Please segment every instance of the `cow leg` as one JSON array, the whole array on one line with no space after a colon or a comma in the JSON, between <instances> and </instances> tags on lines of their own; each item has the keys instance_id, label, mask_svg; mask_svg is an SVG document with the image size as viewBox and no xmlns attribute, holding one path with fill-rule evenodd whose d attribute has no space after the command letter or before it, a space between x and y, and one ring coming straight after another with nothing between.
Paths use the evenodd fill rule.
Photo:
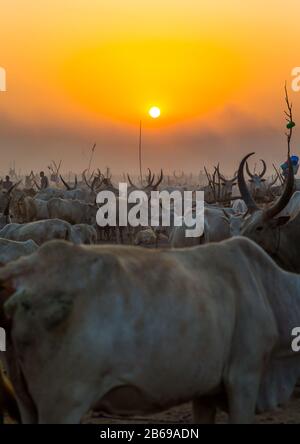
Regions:
<instances>
[{"instance_id":1,"label":"cow leg","mask_svg":"<svg viewBox=\"0 0 300 444\"><path fill-rule=\"evenodd\" d=\"M38 400L36 402L38 414L38 424L79 424L86 413L94 406L98 399L102 399L107 390L106 386L103 391L99 390L93 383L87 385L83 384L80 388L78 383L75 389L70 386L62 388L58 386L57 389L49 392L45 392L42 397Z\"/></svg>"},{"instance_id":2,"label":"cow leg","mask_svg":"<svg viewBox=\"0 0 300 444\"><path fill-rule=\"evenodd\" d=\"M238 366L235 366L229 370L228 376L224 382L228 398L229 412L229 424L250 424L254 422L255 418L255 411L261 377L260 373L254 371L250 372Z\"/></svg>"},{"instance_id":3,"label":"cow leg","mask_svg":"<svg viewBox=\"0 0 300 444\"><path fill-rule=\"evenodd\" d=\"M231 359L229 366L226 371L224 377L224 385L228 401L229 419L229 423L234 424L250 424L254 422L255 418L255 411L264 364L267 362L272 345L269 347L268 340L271 340L271 336L266 335L264 339L262 335L256 339L252 336L253 343L258 345L261 340L260 347L252 348L246 337L245 340L240 336ZM245 327L246 331L249 331L246 325ZM257 329L258 332L262 330Z\"/></svg>"},{"instance_id":4,"label":"cow leg","mask_svg":"<svg viewBox=\"0 0 300 444\"><path fill-rule=\"evenodd\" d=\"M42 411L41 415L39 415L39 419L38 423L41 424L79 424L83 415L87 412L81 410L83 409L79 408L66 412L61 412L54 409L54 411L50 411L46 409Z\"/></svg>"},{"instance_id":5,"label":"cow leg","mask_svg":"<svg viewBox=\"0 0 300 444\"><path fill-rule=\"evenodd\" d=\"M134 244L133 243L133 238L132 231L130 226L128 226L127 231L127 236L129 240L130 245Z\"/></svg>"},{"instance_id":6,"label":"cow leg","mask_svg":"<svg viewBox=\"0 0 300 444\"><path fill-rule=\"evenodd\" d=\"M213 424L215 423L216 411L216 407L214 403L213 404L213 399L203 397L203 398L194 399L193 402L193 423L196 424Z\"/></svg>"},{"instance_id":7,"label":"cow leg","mask_svg":"<svg viewBox=\"0 0 300 444\"><path fill-rule=\"evenodd\" d=\"M65 396L58 403L57 400L49 399L49 397L41 402L38 408L38 424L79 424L82 418L89 410L92 403L92 398L87 395L81 402L79 402L71 397Z\"/></svg>"},{"instance_id":8,"label":"cow leg","mask_svg":"<svg viewBox=\"0 0 300 444\"><path fill-rule=\"evenodd\" d=\"M23 405L19 400L19 406L21 418L22 420L21 419L22 424L37 424L37 419L36 412L33 410Z\"/></svg>"}]
</instances>

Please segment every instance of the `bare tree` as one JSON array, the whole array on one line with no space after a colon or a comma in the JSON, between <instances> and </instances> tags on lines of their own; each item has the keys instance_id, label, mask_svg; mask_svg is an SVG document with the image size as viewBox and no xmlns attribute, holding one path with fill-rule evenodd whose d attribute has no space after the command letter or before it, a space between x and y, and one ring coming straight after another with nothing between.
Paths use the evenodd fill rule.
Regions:
<instances>
[{"instance_id":1,"label":"bare tree","mask_svg":"<svg viewBox=\"0 0 300 444\"><path fill-rule=\"evenodd\" d=\"M285 85L285 99L287 107L287 111L285 111L286 118L287 124L286 126L289 131L285 133L287 137L288 151L288 155L290 158L290 144L293 132L293 127L294 129L295 124L293 120L292 109L293 105L292 104L289 100L286 82Z\"/></svg>"}]
</instances>

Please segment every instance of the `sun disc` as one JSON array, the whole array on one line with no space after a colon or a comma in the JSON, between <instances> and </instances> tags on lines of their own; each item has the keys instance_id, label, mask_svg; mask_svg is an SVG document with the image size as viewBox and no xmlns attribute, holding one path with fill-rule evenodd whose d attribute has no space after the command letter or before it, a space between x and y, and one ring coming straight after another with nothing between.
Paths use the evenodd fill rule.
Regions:
<instances>
[{"instance_id":1,"label":"sun disc","mask_svg":"<svg viewBox=\"0 0 300 444\"><path fill-rule=\"evenodd\" d=\"M154 106L155 107L151 107L149 111L149 115L153 118L155 119L159 117L161 113L160 109L158 107Z\"/></svg>"}]
</instances>

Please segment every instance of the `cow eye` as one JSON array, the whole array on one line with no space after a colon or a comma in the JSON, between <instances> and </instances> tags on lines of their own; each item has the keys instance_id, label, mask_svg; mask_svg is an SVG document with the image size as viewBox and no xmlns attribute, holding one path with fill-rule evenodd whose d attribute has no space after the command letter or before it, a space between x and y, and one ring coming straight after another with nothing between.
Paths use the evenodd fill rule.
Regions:
<instances>
[{"instance_id":1,"label":"cow eye","mask_svg":"<svg viewBox=\"0 0 300 444\"><path fill-rule=\"evenodd\" d=\"M259 232L263 230L263 226L259 226L256 228L256 232L257 231Z\"/></svg>"}]
</instances>

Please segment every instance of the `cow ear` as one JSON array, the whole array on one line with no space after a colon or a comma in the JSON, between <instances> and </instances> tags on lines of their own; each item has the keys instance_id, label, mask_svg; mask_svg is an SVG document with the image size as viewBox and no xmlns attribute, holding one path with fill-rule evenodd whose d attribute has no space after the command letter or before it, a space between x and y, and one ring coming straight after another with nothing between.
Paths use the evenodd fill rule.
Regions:
<instances>
[{"instance_id":1,"label":"cow ear","mask_svg":"<svg viewBox=\"0 0 300 444\"><path fill-rule=\"evenodd\" d=\"M265 182L267 180L265 179L261 179L262 182Z\"/></svg>"},{"instance_id":2,"label":"cow ear","mask_svg":"<svg viewBox=\"0 0 300 444\"><path fill-rule=\"evenodd\" d=\"M290 216L280 216L280 217L273 219L273 226L276 227L284 225L289 222L290 218Z\"/></svg>"}]
</instances>

